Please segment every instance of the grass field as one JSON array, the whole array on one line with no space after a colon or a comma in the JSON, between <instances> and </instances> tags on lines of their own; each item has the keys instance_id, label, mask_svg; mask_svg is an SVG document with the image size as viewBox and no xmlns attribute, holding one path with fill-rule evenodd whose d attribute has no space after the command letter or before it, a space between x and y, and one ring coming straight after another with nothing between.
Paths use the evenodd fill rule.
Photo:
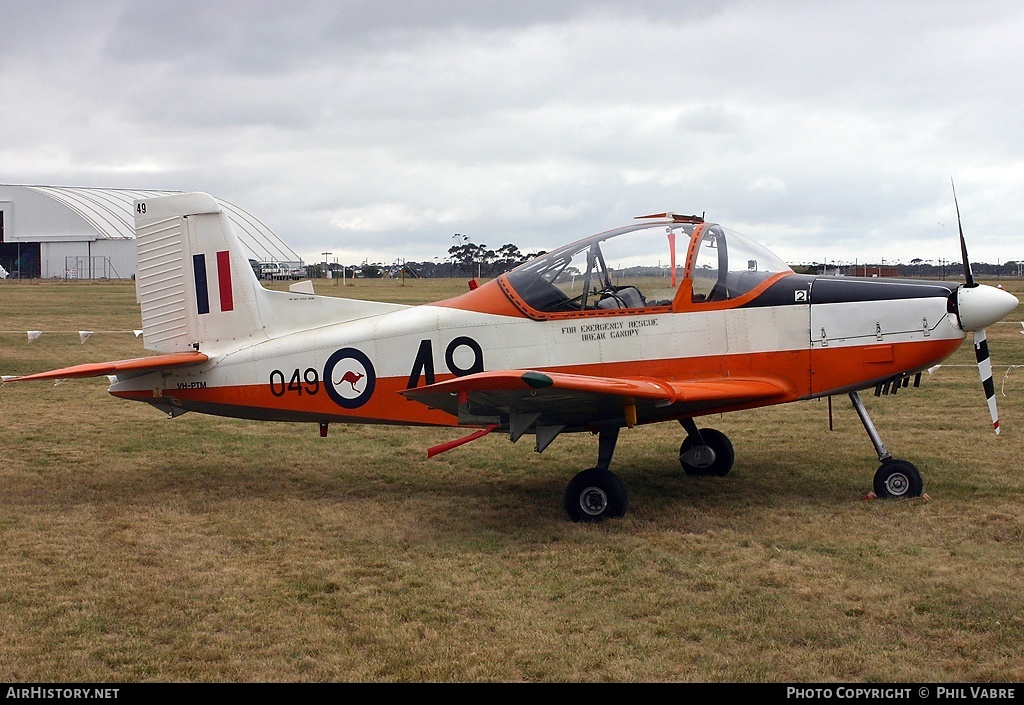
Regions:
<instances>
[{"instance_id":1,"label":"grass field","mask_svg":"<svg viewBox=\"0 0 1024 705\"><path fill-rule=\"evenodd\" d=\"M922 469L927 500L867 501L877 458L847 399L835 399L833 432L823 399L705 419L735 443L736 466L726 478L690 478L681 473L676 456L684 432L674 423L623 431L613 467L631 490L626 518L589 526L570 523L560 503L571 475L594 463L597 440L585 435L562 436L542 455L495 435L427 461L426 447L464 434L458 430L334 425L324 440L313 424L264 424L190 414L169 421L151 407L110 398L105 379L4 385L0 392L3 461L0 472L0 681L466 681L941 682L1024 681L1024 366L1024 338L1016 321L988 329L1004 431L993 435L969 342L917 388L890 397L863 396L889 450ZM141 356L140 319L131 283L1 282L0 292L0 374L27 373L71 364ZM461 292L464 281L358 281L354 287L319 281L317 293L419 303ZM1003 282L1023 299L1021 282ZM77 330L97 331L83 345ZM25 330L45 331L29 344Z\"/></svg>"}]
</instances>

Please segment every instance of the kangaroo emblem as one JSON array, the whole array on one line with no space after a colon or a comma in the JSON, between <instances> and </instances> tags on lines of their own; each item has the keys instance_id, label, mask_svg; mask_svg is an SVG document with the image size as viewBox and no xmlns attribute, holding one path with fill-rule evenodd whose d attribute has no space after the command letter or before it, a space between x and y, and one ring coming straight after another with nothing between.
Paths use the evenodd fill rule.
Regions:
<instances>
[{"instance_id":1,"label":"kangaroo emblem","mask_svg":"<svg viewBox=\"0 0 1024 705\"><path fill-rule=\"evenodd\" d=\"M340 381L349 383L353 391L358 391L355 386L356 383L362 379L364 375L360 373L356 373L350 370L345 372Z\"/></svg>"}]
</instances>

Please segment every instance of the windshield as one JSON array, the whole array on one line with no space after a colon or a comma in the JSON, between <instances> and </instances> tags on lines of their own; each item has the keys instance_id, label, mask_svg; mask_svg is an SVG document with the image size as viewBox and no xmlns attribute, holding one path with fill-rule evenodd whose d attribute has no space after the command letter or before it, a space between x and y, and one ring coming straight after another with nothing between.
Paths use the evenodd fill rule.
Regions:
<instances>
[{"instance_id":1,"label":"windshield","mask_svg":"<svg viewBox=\"0 0 1024 705\"><path fill-rule=\"evenodd\" d=\"M610 231L571 244L526 263L508 274L508 280L514 290L531 308L544 312L558 312L670 306L682 274L682 264L695 223L662 223L657 225L640 225Z\"/></svg>"}]
</instances>

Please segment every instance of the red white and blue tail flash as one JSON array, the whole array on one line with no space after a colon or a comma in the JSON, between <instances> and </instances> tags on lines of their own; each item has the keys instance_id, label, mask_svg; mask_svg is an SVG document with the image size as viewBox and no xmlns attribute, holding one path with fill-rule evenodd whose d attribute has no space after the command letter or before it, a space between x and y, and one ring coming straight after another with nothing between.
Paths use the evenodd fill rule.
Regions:
<instances>
[{"instance_id":1,"label":"red white and blue tail flash","mask_svg":"<svg viewBox=\"0 0 1024 705\"><path fill-rule=\"evenodd\" d=\"M217 291L219 298L219 310L224 313L234 309L230 260L230 251L217 251L216 256L216 263ZM193 265L195 284L197 313L201 315L210 313L210 299L206 259L205 254L194 254L193 259Z\"/></svg>"}]
</instances>

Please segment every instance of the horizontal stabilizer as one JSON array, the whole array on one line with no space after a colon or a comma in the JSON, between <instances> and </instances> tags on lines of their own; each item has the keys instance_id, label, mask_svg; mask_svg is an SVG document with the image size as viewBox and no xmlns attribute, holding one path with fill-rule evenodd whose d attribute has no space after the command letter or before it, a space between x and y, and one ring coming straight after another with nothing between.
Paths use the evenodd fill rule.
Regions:
<instances>
[{"instance_id":1,"label":"horizontal stabilizer","mask_svg":"<svg viewBox=\"0 0 1024 705\"><path fill-rule=\"evenodd\" d=\"M157 370L197 365L209 360L209 356L198 352L150 356L125 360L97 363L88 363L30 375L8 377L3 380L9 382L95 377L132 373L143 373Z\"/></svg>"}]
</instances>

